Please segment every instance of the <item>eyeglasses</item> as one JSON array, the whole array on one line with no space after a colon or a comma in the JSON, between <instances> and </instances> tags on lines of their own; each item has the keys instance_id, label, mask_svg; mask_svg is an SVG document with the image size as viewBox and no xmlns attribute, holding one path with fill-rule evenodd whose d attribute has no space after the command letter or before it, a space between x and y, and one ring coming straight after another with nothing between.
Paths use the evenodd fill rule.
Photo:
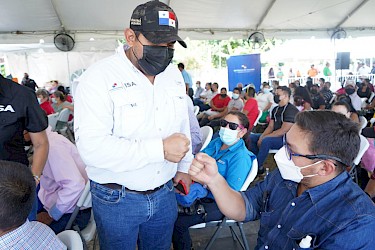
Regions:
<instances>
[{"instance_id":1,"label":"eyeglasses","mask_svg":"<svg viewBox=\"0 0 375 250\"><path fill-rule=\"evenodd\" d=\"M305 155L301 154L293 153L287 143L286 136L286 134L284 134L283 139L283 143L285 147L285 152L288 159L289 160L293 159L292 158L292 156L301 157L303 157L312 160L316 159L327 160L329 159L334 160L338 162L344 166L347 166L347 164L343 163L343 161L339 158L337 157L324 154L310 155ZM335 165L337 166L336 163Z\"/></svg>"},{"instance_id":2,"label":"eyeglasses","mask_svg":"<svg viewBox=\"0 0 375 250\"><path fill-rule=\"evenodd\" d=\"M239 127L240 129L244 129L245 128L241 125L236 123L230 122L227 121L223 119L224 120L220 120L220 126L222 127L226 127L229 123L229 127L231 130L235 130Z\"/></svg>"}]
</instances>

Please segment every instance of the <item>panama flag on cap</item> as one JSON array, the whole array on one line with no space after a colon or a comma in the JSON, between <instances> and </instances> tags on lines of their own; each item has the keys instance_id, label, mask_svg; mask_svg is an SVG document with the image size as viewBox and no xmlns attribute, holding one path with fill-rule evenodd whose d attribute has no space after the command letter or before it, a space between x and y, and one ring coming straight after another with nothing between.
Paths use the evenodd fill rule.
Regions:
<instances>
[{"instance_id":1,"label":"panama flag on cap","mask_svg":"<svg viewBox=\"0 0 375 250\"><path fill-rule=\"evenodd\" d=\"M159 11L159 25L162 25L171 26L175 28L175 24L176 18L174 13L167 11Z\"/></svg>"}]
</instances>

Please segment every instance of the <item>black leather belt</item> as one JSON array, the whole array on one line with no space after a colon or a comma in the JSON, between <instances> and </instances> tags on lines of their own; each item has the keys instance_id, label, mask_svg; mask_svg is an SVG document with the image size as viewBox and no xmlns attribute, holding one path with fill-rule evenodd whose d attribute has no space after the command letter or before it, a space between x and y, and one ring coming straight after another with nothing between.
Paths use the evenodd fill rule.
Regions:
<instances>
[{"instance_id":1,"label":"black leather belt","mask_svg":"<svg viewBox=\"0 0 375 250\"><path fill-rule=\"evenodd\" d=\"M156 189L151 190L141 191L131 190L125 187L125 189L127 192L134 193L138 194L147 195L154 193L162 188L166 184L162 184L161 186L154 188ZM115 183L109 183L105 184L99 184L110 189L121 191L123 186Z\"/></svg>"}]
</instances>

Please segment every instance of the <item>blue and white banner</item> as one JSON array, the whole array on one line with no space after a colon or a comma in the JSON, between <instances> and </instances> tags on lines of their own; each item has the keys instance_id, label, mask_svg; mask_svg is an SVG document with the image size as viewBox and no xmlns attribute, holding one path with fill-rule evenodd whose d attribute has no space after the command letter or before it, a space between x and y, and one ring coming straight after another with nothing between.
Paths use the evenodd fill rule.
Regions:
<instances>
[{"instance_id":1,"label":"blue and white banner","mask_svg":"<svg viewBox=\"0 0 375 250\"><path fill-rule=\"evenodd\" d=\"M228 82L229 90L232 91L236 87L238 83L242 83L244 87L250 84L254 84L257 92L260 90L261 80L261 69L260 54L250 54L248 55L244 55L232 56L227 59L228 75Z\"/></svg>"}]
</instances>

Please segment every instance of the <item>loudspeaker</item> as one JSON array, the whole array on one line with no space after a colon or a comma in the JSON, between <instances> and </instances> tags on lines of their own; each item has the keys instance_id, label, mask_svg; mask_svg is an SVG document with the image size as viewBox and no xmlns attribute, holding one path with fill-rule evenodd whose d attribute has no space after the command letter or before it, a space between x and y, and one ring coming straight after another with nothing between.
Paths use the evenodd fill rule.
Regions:
<instances>
[{"instance_id":1,"label":"loudspeaker","mask_svg":"<svg viewBox=\"0 0 375 250\"><path fill-rule=\"evenodd\" d=\"M341 69L349 69L350 61L350 52L338 52L336 57L335 66L336 70Z\"/></svg>"}]
</instances>

